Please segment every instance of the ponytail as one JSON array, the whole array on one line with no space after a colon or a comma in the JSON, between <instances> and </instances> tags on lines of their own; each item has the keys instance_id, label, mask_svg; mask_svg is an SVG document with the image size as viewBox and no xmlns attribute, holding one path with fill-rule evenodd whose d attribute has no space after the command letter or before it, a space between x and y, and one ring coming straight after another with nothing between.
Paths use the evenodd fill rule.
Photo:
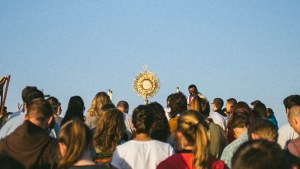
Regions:
<instances>
[{"instance_id":1,"label":"ponytail","mask_svg":"<svg viewBox=\"0 0 300 169\"><path fill-rule=\"evenodd\" d=\"M208 169L209 163L209 140L207 135L207 131L202 124L198 123L196 124L195 133L195 134L194 152L193 167L196 169Z\"/></svg>"},{"instance_id":2,"label":"ponytail","mask_svg":"<svg viewBox=\"0 0 300 169\"><path fill-rule=\"evenodd\" d=\"M189 143L194 145L194 147L193 151L194 157L192 162L193 166L194 169L208 169L210 165L209 140L209 134L207 131L207 124L203 116L200 117L198 112L190 110L182 114L178 120L177 127L177 131L181 132L185 138Z\"/></svg>"}]
</instances>

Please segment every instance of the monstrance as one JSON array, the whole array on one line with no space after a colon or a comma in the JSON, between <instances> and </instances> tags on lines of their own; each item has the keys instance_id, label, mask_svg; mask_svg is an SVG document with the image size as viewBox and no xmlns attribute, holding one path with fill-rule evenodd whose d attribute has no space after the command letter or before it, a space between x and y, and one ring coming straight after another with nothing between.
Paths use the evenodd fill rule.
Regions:
<instances>
[{"instance_id":1,"label":"monstrance","mask_svg":"<svg viewBox=\"0 0 300 169\"><path fill-rule=\"evenodd\" d=\"M137 74L134 80L133 85L134 90L138 95L144 99L146 105L147 103L148 105L148 99L155 96L155 95L158 91L160 86L159 81L159 80L154 73L148 70L148 66L146 64L144 67L144 70L140 73Z\"/></svg>"}]
</instances>

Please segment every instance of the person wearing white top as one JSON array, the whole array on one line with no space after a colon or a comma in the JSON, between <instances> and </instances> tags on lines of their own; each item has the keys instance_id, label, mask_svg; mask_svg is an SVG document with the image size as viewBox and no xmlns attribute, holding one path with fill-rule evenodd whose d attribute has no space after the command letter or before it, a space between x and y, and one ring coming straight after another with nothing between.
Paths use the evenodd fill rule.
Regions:
<instances>
[{"instance_id":1,"label":"person wearing white top","mask_svg":"<svg viewBox=\"0 0 300 169\"><path fill-rule=\"evenodd\" d=\"M285 125L280 127L278 131L278 144L284 149L286 149L289 142L294 139L298 137L299 136L290 125L291 124L285 124ZM285 112L287 116L289 113L290 109L294 106L300 105L300 95L290 95L284 99L283 103L285 107L286 112Z\"/></svg>"},{"instance_id":2,"label":"person wearing white top","mask_svg":"<svg viewBox=\"0 0 300 169\"><path fill-rule=\"evenodd\" d=\"M127 142L123 144L118 146L114 152L112 159L111 165L116 169L156 169L157 165L168 157L175 153L173 149L168 143L159 142L161 141L152 140L149 133L152 125L154 121L153 109L148 106L144 105L139 105L133 112L132 121L136 135L133 140Z\"/></svg>"},{"instance_id":3,"label":"person wearing white top","mask_svg":"<svg viewBox=\"0 0 300 169\"><path fill-rule=\"evenodd\" d=\"M209 118L212 119L215 124L218 124L225 132L227 122L227 118L226 114L222 111L222 108L224 103L222 99L220 98L215 98L213 101L211 108L212 108L212 112L210 114Z\"/></svg>"},{"instance_id":4,"label":"person wearing white top","mask_svg":"<svg viewBox=\"0 0 300 169\"><path fill-rule=\"evenodd\" d=\"M299 137L299 136L290 125L288 122L287 124L286 124L279 128L278 133L278 144L280 145L282 149L287 149L287 146L290 141L294 139Z\"/></svg>"}]
</instances>

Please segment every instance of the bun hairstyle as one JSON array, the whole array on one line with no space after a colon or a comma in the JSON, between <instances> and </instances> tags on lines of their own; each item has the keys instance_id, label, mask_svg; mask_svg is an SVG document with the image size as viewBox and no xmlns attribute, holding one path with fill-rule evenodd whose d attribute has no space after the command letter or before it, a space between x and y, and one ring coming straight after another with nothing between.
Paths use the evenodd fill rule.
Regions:
<instances>
[{"instance_id":1,"label":"bun hairstyle","mask_svg":"<svg viewBox=\"0 0 300 169\"><path fill-rule=\"evenodd\" d=\"M198 112L189 110L181 114L181 115L178 120L177 125L177 132L178 132L182 133L185 138L189 143L194 145L194 149L193 151L194 155L193 162L193 167L196 169L208 169L209 167L209 138L207 128L207 124L205 121L204 117L200 118L200 114Z\"/></svg>"},{"instance_id":2,"label":"bun hairstyle","mask_svg":"<svg viewBox=\"0 0 300 169\"><path fill-rule=\"evenodd\" d=\"M134 109L132 117L132 121L136 131L136 134L143 133L149 134L149 132L154 122L154 113L152 108L146 105L141 105Z\"/></svg>"}]
</instances>

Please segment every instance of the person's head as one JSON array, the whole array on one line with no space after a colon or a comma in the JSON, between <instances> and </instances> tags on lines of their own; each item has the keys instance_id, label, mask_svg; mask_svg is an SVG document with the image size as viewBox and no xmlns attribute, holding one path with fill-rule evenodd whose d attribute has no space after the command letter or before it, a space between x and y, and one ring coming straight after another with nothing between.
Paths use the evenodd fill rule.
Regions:
<instances>
[{"instance_id":1,"label":"person's head","mask_svg":"<svg viewBox=\"0 0 300 169\"><path fill-rule=\"evenodd\" d=\"M251 101L251 105L254 107L256 104L261 103L263 103L259 100L254 100L252 103Z\"/></svg>"},{"instance_id":2,"label":"person's head","mask_svg":"<svg viewBox=\"0 0 300 169\"><path fill-rule=\"evenodd\" d=\"M251 112L251 109L247 103L243 101L239 101L236 105L235 103L234 112L244 112L248 114L252 113Z\"/></svg>"},{"instance_id":3,"label":"person's head","mask_svg":"<svg viewBox=\"0 0 300 169\"><path fill-rule=\"evenodd\" d=\"M248 127L250 122L249 117L248 118L247 114L243 113L234 113L231 120L230 124L232 129L234 133L234 135L237 139L245 130L247 130Z\"/></svg>"},{"instance_id":4,"label":"person's head","mask_svg":"<svg viewBox=\"0 0 300 169\"><path fill-rule=\"evenodd\" d=\"M25 111L30 105L32 101L32 100L40 98L40 99L45 97L44 96L43 92L39 90L36 87L28 86L24 88L22 92L22 98L24 103L24 107Z\"/></svg>"},{"instance_id":5,"label":"person's head","mask_svg":"<svg viewBox=\"0 0 300 169\"><path fill-rule=\"evenodd\" d=\"M96 94L93 100L89 109L88 108L88 112L87 116L98 116L98 114L97 114L99 109L106 103L111 103L111 99L110 98L106 92L100 92Z\"/></svg>"},{"instance_id":6,"label":"person's head","mask_svg":"<svg viewBox=\"0 0 300 169\"><path fill-rule=\"evenodd\" d=\"M33 99L28 109L28 111L26 115L25 114L25 119L28 120L34 124L44 129L47 129L51 123L51 122L53 118L53 113L52 108L48 101L47 101L43 99L35 99L34 101Z\"/></svg>"},{"instance_id":7,"label":"person's head","mask_svg":"<svg viewBox=\"0 0 300 169\"><path fill-rule=\"evenodd\" d=\"M154 111L154 123L151 130L150 136L153 140L154 139L164 142L167 142L168 137L170 134L170 127L167 118L165 114L165 112L162 106L162 105L157 102L153 102L148 105L148 106L152 108Z\"/></svg>"},{"instance_id":8,"label":"person's head","mask_svg":"<svg viewBox=\"0 0 300 169\"><path fill-rule=\"evenodd\" d=\"M121 102L120 100L117 104L117 110L118 108L121 112L128 113L129 109L129 105L128 102L127 102L123 100Z\"/></svg>"},{"instance_id":9,"label":"person's head","mask_svg":"<svg viewBox=\"0 0 300 169\"><path fill-rule=\"evenodd\" d=\"M173 93L171 94L167 97L166 103L166 107L169 108L170 107L170 103L171 97L173 97L174 94Z\"/></svg>"},{"instance_id":10,"label":"person's head","mask_svg":"<svg viewBox=\"0 0 300 169\"><path fill-rule=\"evenodd\" d=\"M58 99L52 96L46 99L50 104L52 108L53 114L56 115L60 115L62 110L61 109L61 104L58 100Z\"/></svg>"},{"instance_id":11,"label":"person's head","mask_svg":"<svg viewBox=\"0 0 300 169\"><path fill-rule=\"evenodd\" d=\"M88 151L92 142L92 136L91 132L87 126L80 119L76 118L74 118L74 119L67 122L62 126L59 132L58 136L60 155L61 153L61 158L59 161L59 168L68 168L72 166L80 159L81 159L84 154L84 153Z\"/></svg>"},{"instance_id":12,"label":"person's head","mask_svg":"<svg viewBox=\"0 0 300 169\"><path fill-rule=\"evenodd\" d=\"M227 113L227 114L231 115L234 110L235 105L237 102L238 101L234 98L230 98L226 100L225 108Z\"/></svg>"},{"instance_id":13,"label":"person's head","mask_svg":"<svg viewBox=\"0 0 300 169\"><path fill-rule=\"evenodd\" d=\"M281 148L276 142L272 142L265 140L252 140L247 142L246 142L241 145L234 154L232 160L232 169L288 169L289 167L289 163L287 158L284 152Z\"/></svg>"},{"instance_id":14,"label":"person's head","mask_svg":"<svg viewBox=\"0 0 300 169\"><path fill-rule=\"evenodd\" d=\"M140 105L133 110L132 119L133 126L135 130L136 134L144 133L145 134L149 134L151 128L154 122L154 113L152 108L146 105Z\"/></svg>"},{"instance_id":15,"label":"person's head","mask_svg":"<svg viewBox=\"0 0 300 169\"><path fill-rule=\"evenodd\" d=\"M288 121L291 127L299 134L300 134L300 106L293 106L293 107L289 109L288 117Z\"/></svg>"},{"instance_id":16,"label":"person's head","mask_svg":"<svg viewBox=\"0 0 300 169\"><path fill-rule=\"evenodd\" d=\"M277 142L278 134L278 133L274 126L271 122L266 119L259 119L261 120L257 120L251 123L250 124L248 128L248 135L250 140L261 139L263 139L271 141Z\"/></svg>"},{"instance_id":17,"label":"person's head","mask_svg":"<svg viewBox=\"0 0 300 169\"><path fill-rule=\"evenodd\" d=\"M123 115L121 111L115 108L111 108L106 110L106 112L102 115L97 124L93 140L94 142L94 146L100 150L102 152L109 151L113 151L120 142L125 132L125 128L124 119Z\"/></svg>"},{"instance_id":18,"label":"person's head","mask_svg":"<svg viewBox=\"0 0 300 169\"><path fill-rule=\"evenodd\" d=\"M256 112L260 112L259 113L263 118L267 118L267 109L265 105L266 104L264 104L260 102L261 103L258 103L254 105L253 110L258 111Z\"/></svg>"},{"instance_id":19,"label":"person's head","mask_svg":"<svg viewBox=\"0 0 300 169\"><path fill-rule=\"evenodd\" d=\"M67 111L66 110L65 116L61 124L62 125L66 122L73 119L74 118L78 118L82 120L83 122L84 118L84 115L83 115L85 108L84 103L81 97L79 96L72 96L69 100Z\"/></svg>"},{"instance_id":20,"label":"person's head","mask_svg":"<svg viewBox=\"0 0 300 169\"><path fill-rule=\"evenodd\" d=\"M192 84L190 86L189 84L188 90L190 95L197 95L198 94L198 90L196 86L197 85Z\"/></svg>"},{"instance_id":21,"label":"person's head","mask_svg":"<svg viewBox=\"0 0 300 169\"><path fill-rule=\"evenodd\" d=\"M284 105L286 110L286 114L290 113L289 112L289 109L292 108L292 107L297 105L300 106L300 95L291 95L287 97L286 97L283 102Z\"/></svg>"},{"instance_id":22,"label":"person's head","mask_svg":"<svg viewBox=\"0 0 300 169\"><path fill-rule=\"evenodd\" d=\"M203 116L197 112L195 111L189 110L185 112L178 118L177 125L175 136L176 138L178 149L187 149L188 146L189 148L193 150L194 154L193 164L194 168L207 168L209 164L209 138L207 134L207 128L204 126L207 125Z\"/></svg>"},{"instance_id":23,"label":"person's head","mask_svg":"<svg viewBox=\"0 0 300 169\"><path fill-rule=\"evenodd\" d=\"M170 99L170 105L169 105L171 109L171 112L169 114L170 118L174 118L175 117L179 114L180 114L187 109L187 101L185 95L183 93L179 92L180 93L175 93Z\"/></svg>"},{"instance_id":24,"label":"person's head","mask_svg":"<svg viewBox=\"0 0 300 169\"><path fill-rule=\"evenodd\" d=\"M213 101L212 105L212 109L213 111L220 110L221 110L224 104L223 100L220 98L215 98Z\"/></svg>"},{"instance_id":25,"label":"person's head","mask_svg":"<svg viewBox=\"0 0 300 169\"><path fill-rule=\"evenodd\" d=\"M38 90L37 87L33 86L26 86L22 91L21 95L23 102L28 104L28 103L32 101L30 100L28 100L27 95L29 92L36 90Z\"/></svg>"}]
</instances>

